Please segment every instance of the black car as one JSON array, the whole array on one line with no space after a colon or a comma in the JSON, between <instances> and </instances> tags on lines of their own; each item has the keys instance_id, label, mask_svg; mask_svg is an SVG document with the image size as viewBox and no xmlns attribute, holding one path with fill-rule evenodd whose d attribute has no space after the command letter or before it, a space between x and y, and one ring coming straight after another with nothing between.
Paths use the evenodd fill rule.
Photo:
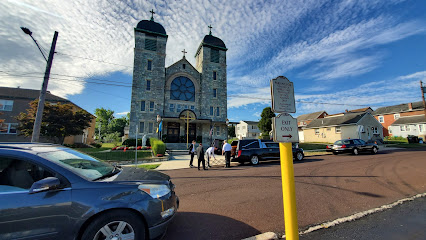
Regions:
<instances>
[{"instance_id":1,"label":"black car","mask_svg":"<svg viewBox=\"0 0 426 240\"><path fill-rule=\"evenodd\" d=\"M366 143L364 140L360 139L343 139L345 140L340 140L336 141L333 145L328 145L326 146L326 150L327 152L331 152L336 155L340 153L353 153L351 154L357 155L361 152L369 152L373 154L377 153L379 148L377 144L373 143Z\"/></svg>"},{"instance_id":2,"label":"black car","mask_svg":"<svg viewBox=\"0 0 426 240\"><path fill-rule=\"evenodd\" d=\"M235 151L235 157L231 160L234 162L238 162L242 163L249 162L254 165L258 165L260 161L265 160L280 160L280 154L279 143L275 142L271 140L249 139L238 140L237 144L234 141L231 145ZM304 159L304 153L302 148L299 148L294 144L292 149L293 155L293 159L300 161Z\"/></svg>"},{"instance_id":3,"label":"black car","mask_svg":"<svg viewBox=\"0 0 426 240\"><path fill-rule=\"evenodd\" d=\"M168 175L155 171L138 168L118 167L107 164L77 151L57 145L47 144L10 144L2 143L0 149L0 239L91 239L153 239L163 236L171 220L175 215L179 205L179 200L174 191L175 187Z\"/></svg>"}]
</instances>

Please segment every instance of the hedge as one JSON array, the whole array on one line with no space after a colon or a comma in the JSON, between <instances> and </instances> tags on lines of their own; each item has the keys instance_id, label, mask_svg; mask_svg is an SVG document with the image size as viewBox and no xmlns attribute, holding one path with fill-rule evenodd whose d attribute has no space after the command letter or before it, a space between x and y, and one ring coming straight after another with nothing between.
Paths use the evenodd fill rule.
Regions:
<instances>
[{"instance_id":1,"label":"hedge","mask_svg":"<svg viewBox=\"0 0 426 240\"><path fill-rule=\"evenodd\" d=\"M157 154L161 154L164 155L166 150L166 146L165 143L160 140L156 138L150 138L150 144L151 142L152 150L155 157Z\"/></svg>"}]
</instances>

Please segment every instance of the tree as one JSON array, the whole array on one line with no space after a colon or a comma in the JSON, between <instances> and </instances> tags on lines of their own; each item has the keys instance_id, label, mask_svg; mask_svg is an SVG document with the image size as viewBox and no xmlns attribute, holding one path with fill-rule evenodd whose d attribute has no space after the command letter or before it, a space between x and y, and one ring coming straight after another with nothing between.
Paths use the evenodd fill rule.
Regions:
<instances>
[{"instance_id":1,"label":"tree","mask_svg":"<svg viewBox=\"0 0 426 240\"><path fill-rule=\"evenodd\" d=\"M236 137L235 130L235 126L228 126L228 136L232 138L235 137Z\"/></svg>"},{"instance_id":2,"label":"tree","mask_svg":"<svg viewBox=\"0 0 426 240\"><path fill-rule=\"evenodd\" d=\"M99 136L99 130L100 132L101 138L105 136L106 134L110 133L109 130L109 126L110 122L114 119L114 111L107 109L109 110L107 110L103 108L97 108L95 109L96 123L96 132Z\"/></svg>"},{"instance_id":3,"label":"tree","mask_svg":"<svg viewBox=\"0 0 426 240\"><path fill-rule=\"evenodd\" d=\"M40 135L51 139L54 143L63 144L64 138L68 136L79 135L83 133L83 130L90 126L90 123L93 117L90 113L82 109L74 111L74 105L69 103L67 104L61 104L59 103L55 104L45 103L45 104L41 126ZM17 117L17 119L20 123L17 129L21 131L21 135L31 136L33 132L33 127L37 110L38 100L36 100L30 103L30 108L25 112L20 113Z\"/></svg>"},{"instance_id":4,"label":"tree","mask_svg":"<svg viewBox=\"0 0 426 240\"><path fill-rule=\"evenodd\" d=\"M273 114L271 107L268 107L264 108L261 114L261 119L258 124L259 129L260 129L263 134L268 134L269 136L269 133L272 129L272 117L274 117L276 116L274 112Z\"/></svg>"}]
</instances>

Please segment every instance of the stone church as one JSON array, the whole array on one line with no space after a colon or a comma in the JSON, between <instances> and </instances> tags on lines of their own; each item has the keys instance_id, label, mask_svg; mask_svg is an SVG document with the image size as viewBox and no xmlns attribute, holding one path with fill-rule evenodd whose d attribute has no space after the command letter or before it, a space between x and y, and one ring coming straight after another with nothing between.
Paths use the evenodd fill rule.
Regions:
<instances>
[{"instance_id":1,"label":"stone church","mask_svg":"<svg viewBox=\"0 0 426 240\"><path fill-rule=\"evenodd\" d=\"M134 69L133 76L129 136L135 139L137 131L139 139L143 136L161 138L169 147L176 143L185 143L193 140L202 141L205 146L209 145L213 139L226 139L227 131L226 121L227 117L227 87L226 54L227 48L222 40L212 35L210 26L210 33L203 38L196 52L196 63L195 67L187 61L184 49L182 59L167 67L165 66L166 52L166 47L168 36L163 26L152 18L149 20L143 20L138 23L135 30ZM157 119L162 119L161 134L157 130L159 124Z\"/></svg>"}]
</instances>

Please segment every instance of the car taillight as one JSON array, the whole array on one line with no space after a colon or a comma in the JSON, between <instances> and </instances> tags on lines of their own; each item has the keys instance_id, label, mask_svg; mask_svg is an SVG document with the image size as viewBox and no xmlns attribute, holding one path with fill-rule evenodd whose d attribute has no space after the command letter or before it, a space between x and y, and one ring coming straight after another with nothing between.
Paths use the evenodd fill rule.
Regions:
<instances>
[{"instance_id":1,"label":"car taillight","mask_svg":"<svg viewBox=\"0 0 426 240\"><path fill-rule=\"evenodd\" d=\"M326 148L329 149L330 148L327 144Z\"/></svg>"},{"instance_id":2,"label":"car taillight","mask_svg":"<svg viewBox=\"0 0 426 240\"><path fill-rule=\"evenodd\" d=\"M238 157L240 157L242 152L242 150L239 150L238 153Z\"/></svg>"},{"instance_id":3,"label":"car taillight","mask_svg":"<svg viewBox=\"0 0 426 240\"><path fill-rule=\"evenodd\" d=\"M341 148L346 148L346 145L342 145Z\"/></svg>"}]
</instances>

